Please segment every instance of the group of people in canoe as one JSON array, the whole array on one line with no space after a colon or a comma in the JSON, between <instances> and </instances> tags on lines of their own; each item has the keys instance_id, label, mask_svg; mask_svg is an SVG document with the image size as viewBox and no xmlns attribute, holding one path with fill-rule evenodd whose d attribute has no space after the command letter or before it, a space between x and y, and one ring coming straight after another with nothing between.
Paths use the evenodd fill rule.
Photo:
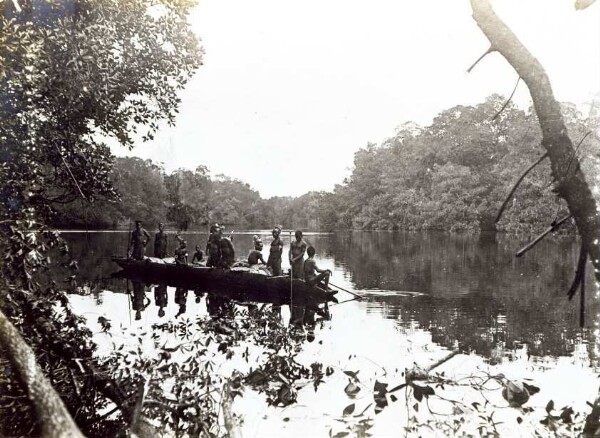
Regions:
<instances>
[{"instance_id":1,"label":"group of people in canoe","mask_svg":"<svg viewBox=\"0 0 600 438\"><path fill-rule=\"evenodd\" d=\"M191 260L191 264L196 264L226 269L237 266L258 266L263 265L268 271L270 275L277 276L283 275L281 264L284 244L280 236L282 230L280 226L276 226L272 231L273 239L270 246L268 260L264 261L262 254L263 244L259 236L253 236L254 248L250 250L246 261L240 263L235 261L235 250L231 235L225 236L223 227L216 224L210 227L210 232L204 253L198 244ZM295 233L295 240L291 242L288 254L290 266L290 275L294 278L302 279L313 285L319 284L327 288L331 274L331 270L318 268L314 258L315 248L307 244L303 237L303 232L298 229ZM143 260L145 255L145 249L151 238L150 234L144 229L141 221L136 221L134 230L131 234L128 254L132 259ZM168 237L163 223L159 223L157 232L154 237L154 257L162 259L167 258L167 247ZM177 246L174 252L175 263L182 264L188 264L188 252L186 240L176 234Z\"/></svg>"}]
</instances>

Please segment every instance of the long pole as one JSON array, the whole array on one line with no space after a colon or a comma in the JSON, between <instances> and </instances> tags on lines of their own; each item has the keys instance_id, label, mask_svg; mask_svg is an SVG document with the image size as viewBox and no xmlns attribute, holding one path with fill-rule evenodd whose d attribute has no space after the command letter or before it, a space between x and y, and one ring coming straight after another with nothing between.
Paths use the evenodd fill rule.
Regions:
<instances>
[{"instance_id":1,"label":"long pole","mask_svg":"<svg viewBox=\"0 0 600 438\"><path fill-rule=\"evenodd\" d=\"M293 266L292 239L292 233L290 230L290 256L291 254L290 261L290 313L292 312L293 298Z\"/></svg>"},{"instance_id":2,"label":"long pole","mask_svg":"<svg viewBox=\"0 0 600 438\"><path fill-rule=\"evenodd\" d=\"M131 241L131 219L129 219L128 236L127 242L126 255L125 253L126 258L129 258L129 252Z\"/></svg>"},{"instance_id":3,"label":"long pole","mask_svg":"<svg viewBox=\"0 0 600 438\"><path fill-rule=\"evenodd\" d=\"M350 294L356 297L360 300L362 300L364 297L360 295L350 291L346 289L329 282L329 285L333 286Z\"/></svg>"},{"instance_id":4,"label":"long pole","mask_svg":"<svg viewBox=\"0 0 600 438\"><path fill-rule=\"evenodd\" d=\"M580 327L584 329L585 323L585 274L584 274L581 279L580 288Z\"/></svg>"}]
</instances>

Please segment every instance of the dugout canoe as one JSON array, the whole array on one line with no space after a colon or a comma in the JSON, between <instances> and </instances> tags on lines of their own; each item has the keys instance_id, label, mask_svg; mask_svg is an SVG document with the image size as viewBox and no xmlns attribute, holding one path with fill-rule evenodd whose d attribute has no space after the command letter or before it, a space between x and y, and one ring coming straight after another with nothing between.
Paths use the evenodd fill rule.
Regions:
<instances>
[{"instance_id":1,"label":"dugout canoe","mask_svg":"<svg viewBox=\"0 0 600 438\"><path fill-rule=\"evenodd\" d=\"M302 280L296 279L291 280L289 276L268 276L246 268L223 269L198 265L189 265L177 264L168 260L164 260L146 257L143 261L120 257L112 257L112 260L124 270L116 275L149 284L164 284L174 287L182 287L187 289L213 293L236 300L280 304L291 304L306 305L338 301L335 297L336 290L313 287Z\"/></svg>"}]
</instances>

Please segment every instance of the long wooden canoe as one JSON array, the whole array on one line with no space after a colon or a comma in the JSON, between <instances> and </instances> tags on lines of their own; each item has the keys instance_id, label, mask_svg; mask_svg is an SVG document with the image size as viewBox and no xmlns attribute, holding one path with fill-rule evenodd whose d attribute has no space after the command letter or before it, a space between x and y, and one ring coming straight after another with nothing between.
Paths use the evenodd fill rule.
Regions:
<instances>
[{"instance_id":1,"label":"long wooden canoe","mask_svg":"<svg viewBox=\"0 0 600 438\"><path fill-rule=\"evenodd\" d=\"M121 276L151 284L165 284L170 286L213 293L237 300L281 304L292 304L305 305L323 303L328 301L337 302L335 296L336 290L325 290L319 287L314 287L299 279L291 280L289 276L269 276L244 268L223 269L198 265L178 264L168 261L151 258L140 260L112 256L112 260L122 268Z\"/></svg>"}]
</instances>

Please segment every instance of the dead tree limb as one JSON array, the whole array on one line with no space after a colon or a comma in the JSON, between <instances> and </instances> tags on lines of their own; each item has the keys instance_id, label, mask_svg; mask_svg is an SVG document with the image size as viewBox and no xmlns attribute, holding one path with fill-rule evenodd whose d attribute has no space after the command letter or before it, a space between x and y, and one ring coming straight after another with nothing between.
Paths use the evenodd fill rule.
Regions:
<instances>
[{"instance_id":1,"label":"dead tree limb","mask_svg":"<svg viewBox=\"0 0 600 438\"><path fill-rule=\"evenodd\" d=\"M500 219L505 209L517 188L529 172L536 166L542 162L549 155L546 153L541 156L538 160L528 167L518 179L510 191L502 205L499 210L494 222L497 223Z\"/></svg>"},{"instance_id":2,"label":"dead tree limb","mask_svg":"<svg viewBox=\"0 0 600 438\"><path fill-rule=\"evenodd\" d=\"M223 388L221 399L221 405L225 427L227 431L227 436L230 438L242 438L242 434L238 424L233 414L232 406L233 400L233 396L230 390L230 382L226 382Z\"/></svg>"},{"instance_id":3,"label":"dead tree limb","mask_svg":"<svg viewBox=\"0 0 600 438\"><path fill-rule=\"evenodd\" d=\"M582 244L581 247L577 265L576 270L575 276L571 286L567 294L569 300L571 300L575 294L579 285L581 284L582 280L585 275L585 268L587 260L587 253Z\"/></svg>"},{"instance_id":4,"label":"dead tree limb","mask_svg":"<svg viewBox=\"0 0 600 438\"><path fill-rule=\"evenodd\" d=\"M563 223L573 216L570 214L554 222L543 232L539 235L531 242L517 252L514 256L519 257L523 255L523 254L531 249L541 241L545 237L552 232L556 231Z\"/></svg>"},{"instance_id":5,"label":"dead tree limb","mask_svg":"<svg viewBox=\"0 0 600 438\"><path fill-rule=\"evenodd\" d=\"M585 325L585 263L584 266L581 280L580 285L580 328L583 328Z\"/></svg>"},{"instance_id":6,"label":"dead tree limb","mask_svg":"<svg viewBox=\"0 0 600 438\"><path fill-rule=\"evenodd\" d=\"M505 102L498 112L495 114L491 120L494 121L506 108L512 99L515 93L519 83L521 79L520 76L519 76L511 93L509 97Z\"/></svg>"},{"instance_id":7,"label":"dead tree limb","mask_svg":"<svg viewBox=\"0 0 600 438\"><path fill-rule=\"evenodd\" d=\"M600 247L598 241L600 234L600 216L597 210L596 202L581 170L577 158L573 158L576 170L570 178L560 181L574 154L573 144L568 136L566 127L558 102L554 96L548 76L539 61L532 55L511 30L494 12L489 0L471 0L474 19L493 47L503 55L527 85L530 92L542 132L542 145L546 150L550 159L552 173L555 180L559 182L556 191L566 202L575 222L585 248L595 268L596 279L600 281Z\"/></svg>"},{"instance_id":8,"label":"dead tree limb","mask_svg":"<svg viewBox=\"0 0 600 438\"><path fill-rule=\"evenodd\" d=\"M491 45L488 50L481 55L472 65L468 68L467 73L470 73L481 60L486 56L495 50Z\"/></svg>"},{"instance_id":9,"label":"dead tree limb","mask_svg":"<svg viewBox=\"0 0 600 438\"><path fill-rule=\"evenodd\" d=\"M33 352L23 339L17 330L0 310L0 345L6 353L7 357L24 387L36 414L40 429L41 436L49 438L60 438L69 437L78 438L83 436L69 413L62 400L46 377L37 363Z\"/></svg>"},{"instance_id":10,"label":"dead tree limb","mask_svg":"<svg viewBox=\"0 0 600 438\"><path fill-rule=\"evenodd\" d=\"M580 146L587 137L589 135L593 132L592 131L588 131L582 138L579 142L575 148L570 160L569 161L567 168L561 181L567 178L568 178L569 173L573 159L577 157L576 156Z\"/></svg>"}]
</instances>

